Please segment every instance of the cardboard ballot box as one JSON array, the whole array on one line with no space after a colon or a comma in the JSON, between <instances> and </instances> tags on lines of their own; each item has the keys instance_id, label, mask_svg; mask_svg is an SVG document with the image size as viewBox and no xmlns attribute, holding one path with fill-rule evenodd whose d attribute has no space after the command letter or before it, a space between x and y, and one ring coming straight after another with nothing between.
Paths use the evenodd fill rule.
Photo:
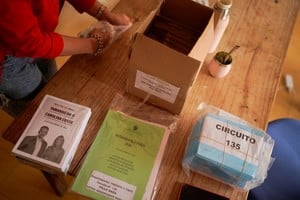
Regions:
<instances>
[{"instance_id":1,"label":"cardboard ballot box","mask_svg":"<svg viewBox=\"0 0 300 200\"><path fill-rule=\"evenodd\" d=\"M197 75L211 45L213 38L213 9L194 2L190 0L165 0L157 9L150 13L140 27L134 38L129 63L129 71L127 83L127 92L141 98L149 97L148 101L156 105L166 109L175 114L179 114L183 106L187 95Z\"/></svg>"}]
</instances>

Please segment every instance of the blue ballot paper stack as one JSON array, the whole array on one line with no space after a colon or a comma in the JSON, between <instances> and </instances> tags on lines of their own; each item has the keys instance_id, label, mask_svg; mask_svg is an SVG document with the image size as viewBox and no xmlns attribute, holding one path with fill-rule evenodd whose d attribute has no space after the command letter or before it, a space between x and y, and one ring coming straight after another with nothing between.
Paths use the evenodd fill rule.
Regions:
<instances>
[{"instance_id":1,"label":"blue ballot paper stack","mask_svg":"<svg viewBox=\"0 0 300 200\"><path fill-rule=\"evenodd\" d=\"M244 190L248 190L255 187L263 182L267 174L267 171L272 160L271 155L274 143L271 137L265 132L246 123L242 123L226 116L209 113L197 121L189 138L182 164L185 170L189 175L189 170L197 172L211 177L226 183L230 185Z\"/></svg>"}]
</instances>

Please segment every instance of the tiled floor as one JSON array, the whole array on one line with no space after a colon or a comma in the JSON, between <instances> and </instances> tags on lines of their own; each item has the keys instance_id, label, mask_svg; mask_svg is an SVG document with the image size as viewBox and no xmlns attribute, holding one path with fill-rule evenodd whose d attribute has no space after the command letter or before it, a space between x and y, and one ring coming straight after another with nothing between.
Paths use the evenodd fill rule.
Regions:
<instances>
[{"instance_id":1,"label":"tiled floor","mask_svg":"<svg viewBox=\"0 0 300 200\"><path fill-rule=\"evenodd\" d=\"M87 199L69 192L62 198L57 197L48 184L42 175L38 170L19 163L11 156L10 152L13 145L0 138L0 199L7 200L45 199L49 200L68 199L72 200L83 199ZM299 56L300 48L300 14L298 17L284 65L282 75L289 74L293 76L295 88L295 92L291 94L287 91L284 85L284 80L282 77L282 81L279 86L277 95L270 118L271 120L283 117L291 117L300 119L300 60ZM72 8L67 4L61 15L60 25L57 30L63 34L72 35L76 35L81 30L87 26L93 21L89 16L76 14ZM0 110L0 135L6 128L12 122L13 118ZM68 57L64 57L57 60L59 67L65 62ZM68 176L68 182L72 184L72 178Z\"/></svg>"}]
</instances>

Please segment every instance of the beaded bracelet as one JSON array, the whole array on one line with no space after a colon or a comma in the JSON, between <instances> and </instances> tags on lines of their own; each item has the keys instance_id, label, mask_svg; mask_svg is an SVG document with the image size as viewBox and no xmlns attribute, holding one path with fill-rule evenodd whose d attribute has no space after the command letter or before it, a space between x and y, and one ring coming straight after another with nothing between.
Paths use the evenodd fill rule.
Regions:
<instances>
[{"instance_id":1,"label":"beaded bracelet","mask_svg":"<svg viewBox=\"0 0 300 200\"><path fill-rule=\"evenodd\" d=\"M102 16L104 11L106 8L106 6L102 5L101 5L98 10L96 14L96 18L100 20Z\"/></svg>"},{"instance_id":2,"label":"beaded bracelet","mask_svg":"<svg viewBox=\"0 0 300 200\"><path fill-rule=\"evenodd\" d=\"M104 44L101 36L95 34L91 34L91 37L95 38L97 41L98 45L96 50L94 54L92 55L97 56L100 54L104 47Z\"/></svg>"}]
</instances>

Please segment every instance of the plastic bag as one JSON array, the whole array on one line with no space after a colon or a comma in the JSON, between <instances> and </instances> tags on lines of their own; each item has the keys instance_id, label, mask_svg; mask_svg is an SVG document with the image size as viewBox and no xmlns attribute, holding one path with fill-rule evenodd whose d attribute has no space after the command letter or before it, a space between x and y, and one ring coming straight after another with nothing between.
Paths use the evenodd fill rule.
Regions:
<instances>
[{"instance_id":1,"label":"plastic bag","mask_svg":"<svg viewBox=\"0 0 300 200\"><path fill-rule=\"evenodd\" d=\"M230 185L238 189L249 190L261 184L267 176L267 172L274 160L271 156L274 144L274 140L264 131L255 127L247 122L221 109L215 107L202 104L202 108L200 108L195 117L193 129L189 137L182 163L182 165L187 175L192 171L205 175Z\"/></svg>"},{"instance_id":2,"label":"plastic bag","mask_svg":"<svg viewBox=\"0 0 300 200\"><path fill-rule=\"evenodd\" d=\"M131 23L127 25L113 25L106 21L102 20L94 23L85 29L81 31L78 33L78 37L85 38L89 37L89 34L95 29L100 29L109 33L110 33L110 39L108 43L104 49L102 50L105 51L118 37L119 39L120 35L130 28L132 25L132 23Z\"/></svg>"},{"instance_id":3,"label":"plastic bag","mask_svg":"<svg viewBox=\"0 0 300 200\"><path fill-rule=\"evenodd\" d=\"M73 191L95 199L103 199L103 197L109 197L112 199L153 199L156 192L156 184L158 180L158 173L170 133L176 131L177 116L146 103L133 97L126 95L116 95L112 102L104 120L89 150L81 168L72 186Z\"/></svg>"},{"instance_id":4,"label":"plastic bag","mask_svg":"<svg viewBox=\"0 0 300 200\"><path fill-rule=\"evenodd\" d=\"M146 102L148 101L149 95L143 100L141 100L141 99L128 94L124 94L124 95L117 94L113 100L111 104L111 109L119 111L131 116L153 123L163 126L164 126L172 133L176 132L179 119L179 116L171 113L168 111L164 109L160 109L160 108L152 104Z\"/></svg>"}]
</instances>

